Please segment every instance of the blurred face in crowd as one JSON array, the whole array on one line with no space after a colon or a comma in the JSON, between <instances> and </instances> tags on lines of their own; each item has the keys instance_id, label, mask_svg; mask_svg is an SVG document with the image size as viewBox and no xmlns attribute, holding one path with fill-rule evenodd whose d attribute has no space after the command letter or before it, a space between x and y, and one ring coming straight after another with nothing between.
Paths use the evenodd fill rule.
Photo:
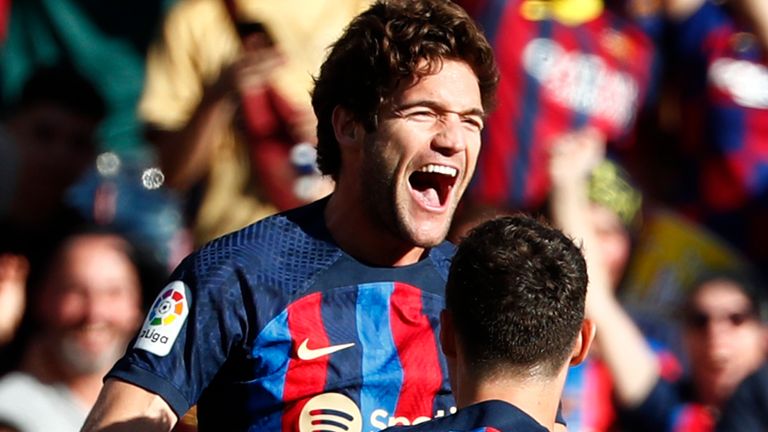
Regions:
<instances>
[{"instance_id":1,"label":"blurred face in crowd","mask_svg":"<svg viewBox=\"0 0 768 432\"><path fill-rule=\"evenodd\" d=\"M605 269L607 269L609 277L613 287L617 287L623 275L629 258L631 247L631 241L629 232L619 216L612 210L605 206L595 203L591 203L589 210L589 217L593 224L594 230L599 248L600 258Z\"/></svg>"},{"instance_id":2,"label":"blurred face in crowd","mask_svg":"<svg viewBox=\"0 0 768 432\"><path fill-rule=\"evenodd\" d=\"M480 135L483 125L483 111L477 77L467 63L446 59L440 70L417 81L403 82L390 101L382 106L377 130L366 135L359 167L362 180L362 195L370 215L398 238L420 247L430 247L439 243L445 238L456 207L473 173L480 147Z\"/></svg>"},{"instance_id":3,"label":"blurred face in crowd","mask_svg":"<svg viewBox=\"0 0 768 432\"><path fill-rule=\"evenodd\" d=\"M126 344L137 328L141 315L141 292L137 270L123 251L123 240L110 235L83 235L74 238L66 245L51 269L40 292L40 298L33 300L39 302L40 321L45 325L44 330L61 366L73 373L85 374L98 372L110 367L124 351Z\"/></svg>"},{"instance_id":4,"label":"blurred face in crowd","mask_svg":"<svg viewBox=\"0 0 768 432\"><path fill-rule=\"evenodd\" d=\"M766 348L766 332L757 315L749 299L735 282L722 279L707 282L699 288L691 298L686 320L684 335L689 357L691 361L694 382L699 398L705 403L720 406L733 391L739 382L758 367L765 358Z\"/></svg>"},{"instance_id":5,"label":"blurred face in crowd","mask_svg":"<svg viewBox=\"0 0 768 432\"><path fill-rule=\"evenodd\" d=\"M96 151L94 137L98 123L93 119L71 111L54 103L40 103L29 107L11 118L8 123L8 129L18 148L22 166L16 183L18 188L14 207L21 211L24 218L35 218L40 217L61 199L65 190L76 181L94 159Z\"/></svg>"}]
</instances>

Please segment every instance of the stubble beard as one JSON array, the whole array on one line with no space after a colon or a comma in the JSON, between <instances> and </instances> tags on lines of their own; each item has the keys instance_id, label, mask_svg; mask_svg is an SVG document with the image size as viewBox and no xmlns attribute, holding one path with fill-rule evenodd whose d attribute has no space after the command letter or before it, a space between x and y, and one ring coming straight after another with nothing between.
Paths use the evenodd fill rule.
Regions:
<instances>
[{"instance_id":1,"label":"stubble beard","mask_svg":"<svg viewBox=\"0 0 768 432\"><path fill-rule=\"evenodd\" d=\"M398 196L398 184L393 168L389 167L381 151L376 151L381 147L374 142L366 142L362 164L362 204L369 216L375 223L394 237L402 240L415 247L428 248L436 246L442 242L449 231L446 225L443 233L437 238L422 239L418 234L418 227L413 226L414 222L409 219L408 204L403 201L409 199L408 192L403 188L403 196Z\"/></svg>"},{"instance_id":2,"label":"stubble beard","mask_svg":"<svg viewBox=\"0 0 768 432\"><path fill-rule=\"evenodd\" d=\"M63 335L58 342L58 353L63 364L69 371L78 375L87 375L102 372L109 369L121 357L124 352L128 342L127 338L123 341L116 337L111 344L105 347L101 352L85 352L75 336L69 335Z\"/></svg>"}]
</instances>

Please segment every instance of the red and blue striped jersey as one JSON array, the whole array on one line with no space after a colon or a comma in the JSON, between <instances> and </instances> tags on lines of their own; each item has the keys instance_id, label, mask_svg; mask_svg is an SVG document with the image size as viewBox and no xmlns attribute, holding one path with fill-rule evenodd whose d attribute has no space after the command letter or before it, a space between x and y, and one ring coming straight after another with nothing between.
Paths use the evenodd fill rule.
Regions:
<instances>
[{"instance_id":1,"label":"red and blue striped jersey","mask_svg":"<svg viewBox=\"0 0 768 432\"><path fill-rule=\"evenodd\" d=\"M263 220L212 242L186 259L172 275L172 282L159 296L133 345L108 375L158 393L179 416L196 403L200 428L214 430L284 431L345 430L377 431L396 424L411 424L454 411L445 362L438 345L439 314L444 305L444 287L453 246L447 243L432 249L427 258L411 266L392 268L367 267L335 246L323 222L325 200Z\"/></svg>"},{"instance_id":2,"label":"red and blue striped jersey","mask_svg":"<svg viewBox=\"0 0 768 432\"><path fill-rule=\"evenodd\" d=\"M681 157L684 162L676 169L679 194L668 204L710 229L747 256L766 277L768 265L768 230L764 221L768 213L768 54L755 37L725 9L710 2L705 2L699 10L675 28L675 50L670 60L676 68L681 96Z\"/></svg>"},{"instance_id":3,"label":"red and blue striped jersey","mask_svg":"<svg viewBox=\"0 0 768 432\"><path fill-rule=\"evenodd\" d=\"M569 368L562 396L562 406L563 416L567 419L569 432L607 432L616 430L617 420L616 409L613 398L613 382L610 371L604 363L589 356L583 363Z\"/></svg>"},{"instance_id":4,"label":"red and blue striped jersey","mask_svg":"<svg viewBox=\"0 0 768 432\"><path fill-rule=\"evenodd\" d=\"M688 173L692 182L688 197L701 218L706 220L707 213L729 211L743 207L747 201L768 192L768 55L755 36L747 32L727 11L711 2L704 2L701 8L689 18L675 27L675 46L672 62L677 68L682 96L681 123L683 152L694 169Z\"/></svg>"},{"instance_id":5,"label":"red and blue striped jersey","mask_svg":"<svg viewBox=\"0 0 768 432\"><path fill-rule=\"evenodd\" d=\"M477 169L468 194L471 200L494 207L528 209L539 207L545 200L549 190L548 167L550 145L555 138L590 125L602 131L611 142L628 143L632 126L651 77L653 64L653 44L640 28L606 10L595 18L579 25L565 24L553 18L534 19L526 15L527 0L458 0L478 22L485 32L494 49L501 77L499 85L497 107L487 120Z\"/></svg>"},{"instance_id":6,"label":"red and blue striped jersey","mask_svg":"<svg viewBox=\"0 0 768 432\"><path fill-rule=\"evenodd\" d=\"M452 415L435 419L411 426L394 427L386 430L390 432L544 432L549 430L517 407L501 400L492 400L482 402L462 408Z\"/></svg>"},{"instance_id":7,"label":"red and blue striped jersey","mask_svg":"<svg viewBox=\"0 0 768 432\"><path fill-rule=\"evenodd\" d=\"M614 383L608 365L598 357L590 354L581 364L569 368L562 396L562 415L567 421L568 430L572 432L608 432L622 430L620 412L617 408L614 392ZM659 366L659 371L663 379L669 382L679 380L682 372L682 368L675 356L658 342L647 340L656 355ZM687 429L677 429L682 432Z\"/></svg>"}]
</instances>

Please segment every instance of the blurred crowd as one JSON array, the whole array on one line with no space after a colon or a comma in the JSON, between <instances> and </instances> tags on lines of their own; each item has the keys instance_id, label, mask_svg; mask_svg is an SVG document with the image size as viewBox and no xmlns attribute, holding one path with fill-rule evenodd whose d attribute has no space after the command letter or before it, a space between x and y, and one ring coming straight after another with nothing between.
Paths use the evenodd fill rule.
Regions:
<instances>
[{"instance_id":1,"label":"blurred crowd","mask_svg":"<svg viewBox=\"0 0 768 432\"><path fill-rule=\"evenodd\" d=\"M764 399L768 308L768 120L768 1L756 0L457 0L480 24L494 48L502 77L495 110L487 119L476 174L455 218L451 236L457 243L470 228L487 218L521 211L546 218L581 243L590 270L587 315L597 323L596 345L586 362L571 369L561 402L569 431L673 431L764 430L768 425L750 417ZM172 269L195 247L271 214L322 198L333 190L333 183L316 169L316 122L309 99L314 77L328 47L369 0L214 0L119 1L69 0L31 2L12 0L0 3L0 401L0 431L78 430L95 399L103 376L121 354ZM193 411L176 428L195 430Z\"/></svg>"}]
</instances>

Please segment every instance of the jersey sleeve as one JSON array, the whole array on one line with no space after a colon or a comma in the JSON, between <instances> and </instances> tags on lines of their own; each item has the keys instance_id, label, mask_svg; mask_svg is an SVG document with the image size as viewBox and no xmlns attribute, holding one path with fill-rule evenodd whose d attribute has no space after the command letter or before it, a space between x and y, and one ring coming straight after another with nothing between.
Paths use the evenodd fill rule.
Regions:
<instances>
[{"instance_id":1,"label":"jersey sleeve","mask_svg":"<svg viewBox=\"0 0 768 432\"><path fill-rule=\"evenodd\" d=\"M113 368L107 376L125 381L161 396L180 418L196 402L205 388L209 386L232 352L240 347L247 331L248 320L242 301L240 282L235 271L215 267L202 269L200 265L202 259L199 255L185 261L173 275L170 283L163 288L152 305L140 330L124 356Z\"/></svg>"}]
</instances>

